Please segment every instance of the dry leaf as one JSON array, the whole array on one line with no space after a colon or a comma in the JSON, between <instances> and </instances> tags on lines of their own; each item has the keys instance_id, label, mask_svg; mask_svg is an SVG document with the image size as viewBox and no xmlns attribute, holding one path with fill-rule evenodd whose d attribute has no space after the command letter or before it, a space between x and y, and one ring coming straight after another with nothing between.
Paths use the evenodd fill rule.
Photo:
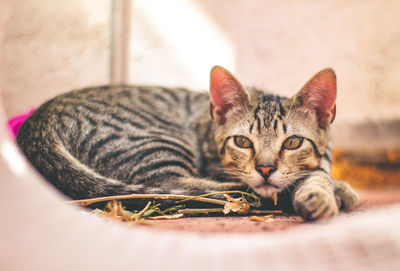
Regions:
<instances>
[{"instance_id":1,"label":"dry leaf","mask_svg":"<svg viewBox=\"0 0 400 271\"><path fill-rule=\"evenodd\" d=\"M109 218L115 219L121 221L132 221L133 217L128 214L125 211L122 206L121 202L115 201L111 201L107 203L107 204L104 211L103 210L103 215Z\"/></svg>"},{"instance_id":2,"label":"dry leaf","mask_svg":"<svg viewBox=\"0 0 400 271\"><path fill-rule=\"evenodd\" d=\"M226 194L224 194L224 196L227 200L226 205L225 203L223 212L225 215L229 213L230 212L234 212L240 214L247 214L250 208L250 206L247 201L243 196L240 198L235 199L230 196Z\"/></svg>"},{"instance_id":3,"label":"dry leaf","mask_svg":"<svg viewBox=\"0 0 400 271\"><path fill-rule=\"evenodd\" d=\"M115 219L115 220L127 222L133 222L142 224L145 220L141 217L145 211L149 208L151 202L149 202L143 210L136 214L134 214L131 212L124 210L124 209L121 202L117 201L114 200L107 203L105 208L104 211L97 209L91 212L93 213L101 215L107 218Z\"/></svg>"},{"instance_id":4,"label":"dry leaf","mask_svg":"<svg viewBox=\"0 0 400 271\"><path fill-rule=\"evenodd\" d=\"M257 222L271 222L275 219L273 219L273 215L268 215L266 216L252 216L248 218L249 220Z\"/></svg>"}]
</instances>

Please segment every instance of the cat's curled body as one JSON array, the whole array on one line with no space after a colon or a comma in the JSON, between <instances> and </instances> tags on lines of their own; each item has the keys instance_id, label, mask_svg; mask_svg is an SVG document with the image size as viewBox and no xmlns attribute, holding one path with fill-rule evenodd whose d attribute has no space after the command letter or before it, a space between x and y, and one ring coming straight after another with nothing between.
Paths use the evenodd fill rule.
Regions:
<instances>
[{"instance_id":1,"label":"cat's curled body","mask_svg":"<svg viewBox=\"0 0 400 271\"><path fill-rule=\"evenodd\" d=\"M250 189L265 198L271 197L274 192L290 191L294 210L308 221L335 215L340 207L350 209L357 203L357 195L346 183L334 181L330 176L331 151L328 130L335 113L336 79L332 70L324 70L316 75L292 99L266 94L257 90L245 90L229 72L218 66L211 70L210 94L191 92L187 90L152 87L114 86L82 89L61 95L44 104L24 122L17 136L17 142L30 161L43 176L68 196L77 199L133 193L166 193L195 195L225 190Z\"/></svg>"}]
</instances>

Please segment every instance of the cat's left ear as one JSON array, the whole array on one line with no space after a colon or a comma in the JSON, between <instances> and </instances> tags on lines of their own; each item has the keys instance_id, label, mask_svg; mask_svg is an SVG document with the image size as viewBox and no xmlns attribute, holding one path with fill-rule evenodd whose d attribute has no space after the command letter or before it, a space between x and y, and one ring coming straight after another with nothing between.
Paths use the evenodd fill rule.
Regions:
<instances>
[{"instance_id":1,"label":"cat's left ear","mask_svg":"<svg viewBox=\"0 0 400 271\"><path fill-rule=\"evenodd\" d=\"M336 112L336 104L335 106L337 89L336 86L336 77L335 73L332 69L328 68L321 71L316 74L309 80L295 97L297 101L302 106L316 113L319 125L322 128L327 128L332 121L334 120Z\"/></svg>"},{"instance_id":2,"label":"cat's left ear","mask_svg":"<svg viewBox=\"0 0 400 271\"><path fill-rule=\"evenodd\" d=\"M213 118L218 124L225 124L228 114L234 111L241 110L245 109L248 104L249 100L249 96L245 90L238 81L230 72L223 68L219 66L214 66L211 71L210 78L210 90L211 106L210 110Z\"/></svg>"}]
</instances>

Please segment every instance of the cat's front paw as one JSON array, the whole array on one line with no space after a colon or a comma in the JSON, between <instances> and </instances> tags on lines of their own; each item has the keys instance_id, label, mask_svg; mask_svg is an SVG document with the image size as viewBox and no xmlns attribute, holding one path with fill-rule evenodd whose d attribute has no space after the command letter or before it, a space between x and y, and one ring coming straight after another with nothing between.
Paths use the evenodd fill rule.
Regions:
<instances>
[{"instance_id":1,"label":"cat's front paw","mask_svg":"<svg viewBox=\"0 0 400 271\"><path fill-rule=\"evenodd\" d=\"M345 182L335 180L334 183L334 191L335 195L337 198L338 205L340 209L347 210L353 209L357 204L359 200L359 197L357 193L352 189L350 185Z\"/></svg>"},{"instance_id":2,"label":"cat's front paw","mask_svg":"<svg viewBox=\"0 0 400 271\"><path fill-rule=\"evenodd\" d=\"M338 214L339 210L334 196L329 193L323 189L319 188L314 188L312 189L301 189L297 191L294 197L293 205L296 212L306 220L310 221L322 219L330 217L334 215Z\"/></svg>"}]
</instances>

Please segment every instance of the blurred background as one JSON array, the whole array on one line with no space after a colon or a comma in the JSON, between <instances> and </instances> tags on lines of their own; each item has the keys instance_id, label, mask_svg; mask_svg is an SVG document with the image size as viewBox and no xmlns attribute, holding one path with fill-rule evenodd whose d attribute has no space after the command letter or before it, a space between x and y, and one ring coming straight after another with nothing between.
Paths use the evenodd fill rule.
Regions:
<instances>
[{"instance_id":1,"label":"blurred background","mask_svg":"<svg viewBox=\"0 0 400 271\"><path fill-rule=\"evenodd\" d=\"M7 116L12 117L38 106L55 95L77 88L113 83L121 83L188 87L200 91L207 91L210 68L214 65L221 65L232 71L245 86L256 86L283 95L293 95L316 72L329 66L335 69L338 79L337 117L332 128L336 161L355 161L359 164L387 171L389 177L382 177L381 183L399 183L400 139L400 23L399 19L400 1L359 0L329 0L325 1L293 0L272 1L260 0L167 0L71 0L67 1L37 0L2 0L2 17L4 33L1 56L2 75L1 88ZM334 169L337 178L354 174L354 167ZM366 172L362 178L381 178L381 173ZM359 172L353 178L360 178Z\"/></svg>"}]
</instances>

